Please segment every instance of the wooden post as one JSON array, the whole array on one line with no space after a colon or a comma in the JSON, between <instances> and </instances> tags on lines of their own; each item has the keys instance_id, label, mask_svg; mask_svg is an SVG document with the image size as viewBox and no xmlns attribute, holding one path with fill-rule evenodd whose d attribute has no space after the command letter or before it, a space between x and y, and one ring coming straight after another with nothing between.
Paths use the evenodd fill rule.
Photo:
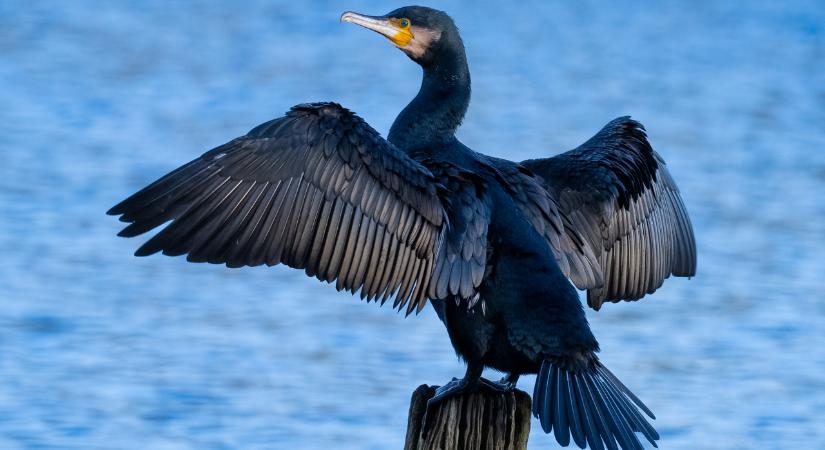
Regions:
<instances>
[{"instance_id":1,"label":"wooden post","mask_svg":"<svg viewBox=\"0 0 825 450\"><path fill-rule=\"evenodd\" d=\"M413 392L409 413L405 450L525 450L530 427L531 401L528 394L517 389L509 393L499 394L480 392L452 397L437 405L427 412L427 402L434 394L436 386L421 385Z\"/></svg>"}]
</instances>

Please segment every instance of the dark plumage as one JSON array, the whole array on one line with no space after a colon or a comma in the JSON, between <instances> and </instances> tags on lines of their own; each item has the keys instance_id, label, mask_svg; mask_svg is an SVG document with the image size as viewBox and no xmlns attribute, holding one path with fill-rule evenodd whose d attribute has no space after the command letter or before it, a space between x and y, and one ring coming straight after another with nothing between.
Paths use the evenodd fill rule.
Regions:
<instances>
[{"instance_id":1,"label":"dark plumage","mask_svg":"<svg viewBox=\"0 0 825 450\"><path fill-rule=\"evenodd\" d=\"M284 263L370 300L394 298L394 306L409 313L431 301L458 354L468 363L467 375L438 389L434 402L470 389L512 390L520 374L538 373L532 408L544 429L565 446L572 439L579 447L641 449L636 432L654 444L659 436L642 415L654 416L597 358L598 344L589 327L575 287L588 290L588 304L597 310L604 301L636 300L656 290L669 275L693 276L696 268L695 242L688 215L662 158L653 151L640 124L626 117L614 120L581 147L551 158L528 160L520 164L475 153L454 138L470 100L470 77L463 45L453 21L443 12L421 7L405 7L378 18L347 13L341 18L382 33L424 69L420 92L396 119L386 140L356 115L334 103L304 104L292 108L285 117L275 119L173 171L109 210L129 224L119 235L133 237L171 222L136 251L140 257L158 252L173 256L186 254L188 261L218 263L233 267ZM486 366L510 374L499 383L479 377Z\"/></svg>"}]
</instances>

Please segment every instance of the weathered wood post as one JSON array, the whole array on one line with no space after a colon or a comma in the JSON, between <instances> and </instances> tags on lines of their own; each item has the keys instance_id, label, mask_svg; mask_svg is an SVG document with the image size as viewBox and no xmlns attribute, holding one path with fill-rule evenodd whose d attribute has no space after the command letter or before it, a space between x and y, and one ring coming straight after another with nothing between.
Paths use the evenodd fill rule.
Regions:
<instances>
[{"instance_id":1,"label":"weathered wood post","mask_svg":"<svg viewBox=\"0 0 825 450\"><path fill-rule=\"evenodd\" d=\"M427 411L427 402L434 394L436 386L421 385L413 392L409 413L405 450L525 450L530 427L531 401L528 394L517 389L505 394L496 394L480 392L450 398Z\"/></svg>"}]
</instances>

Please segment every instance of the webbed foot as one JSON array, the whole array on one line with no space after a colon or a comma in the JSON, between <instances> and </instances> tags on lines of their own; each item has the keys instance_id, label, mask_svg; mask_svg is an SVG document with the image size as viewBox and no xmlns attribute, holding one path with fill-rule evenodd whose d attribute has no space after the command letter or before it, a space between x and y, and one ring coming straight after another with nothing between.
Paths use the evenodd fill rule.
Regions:
<instances>
[{"instance_id":1,"label":"webbed foot","mask_svg":"<svg viewBox=\"0 0 825 450\"><path fill-rule=\"evenodd\" d=\"M454 378L449 382L444 385L437 388L433 397L428 400L427 405L428 409L437 404L451 397L465 393L474 392L478 389L478 380L469 380L466 377L461 379Z\"/></svg>"},{"instance_id":2,"label":"webbed foot","mask_svg":"<svg viewBox=\"0 0 825 450\"><path fill-rule=\"evenodd\" d=\"M461 379L454 378L446 384L436 389L435 394L432 398L428 400L428 409L433 406L451 397L468 393L483 391L496 394L511 392L515 387L518 376L509 375L496 382L480 377L470 378L466 377Z\"/></svg>"}]
</instances>

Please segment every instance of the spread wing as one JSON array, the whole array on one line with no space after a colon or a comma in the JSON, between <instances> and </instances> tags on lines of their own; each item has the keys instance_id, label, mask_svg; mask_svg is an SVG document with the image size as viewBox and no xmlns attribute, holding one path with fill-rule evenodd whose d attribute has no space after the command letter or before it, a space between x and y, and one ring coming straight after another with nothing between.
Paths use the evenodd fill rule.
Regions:
<instances>
[{"instance_id":1,"label":"spread wing","mask_svg":"<svg viewBox=\"0 0 825 450\"><path fill-rule=\"evenodd\" d=\"M659 288L668 276L694 276L696 269L696 247L691 223L677 187L662 158L650 147L642 124L623 116L610 122L598 133L578 148L551 158L523 161L523 165L543 178L546 187L574 228L589 244L599 262L603 276L602 286L590 286L588 290L588 305L598 310L604 301L637 300Z\"/></svg>"},{"instance_id":2,"label":"spread wing","mask_svg":"<svg viewBox=\"0 0 825 450\"><path fill-rule=\"evenodd\" d=\"M436 184L430 171L387 142L359 117L335 103L297 105L283 117L264 123L243 136L216 148L189 163L169 173L117 205L107 212L130 224L119 235L133 237L172 221L135 252L141 257L159 252L172 256L187 254L188 261L226 264L230 267L284 264L305 270L307 274L328 282L336 280L337 290L361 291L362 298L385 300L394 295L397 308L407 305L407 313L424 306L445 214L436 192Z\"/></svg>"}]
</instances>

